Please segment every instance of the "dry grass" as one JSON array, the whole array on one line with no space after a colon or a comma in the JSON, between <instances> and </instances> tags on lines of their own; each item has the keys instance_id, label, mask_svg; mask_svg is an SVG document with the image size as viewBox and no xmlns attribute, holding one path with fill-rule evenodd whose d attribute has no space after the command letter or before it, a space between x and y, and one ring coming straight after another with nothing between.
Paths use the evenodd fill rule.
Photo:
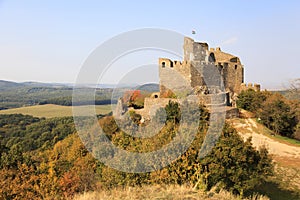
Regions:
<instances>
[{"instance_id":1,"label":"dry grass","mask_svg":"<svg viewBox=\"0 0 300 200\"><path fill-rule=\"evenodd\" d=\"M300 191L300 172L299 165L297 165L291 159L285 158L286 159L285 161L281 160L282 161L277 160L277 163L275 169L276 177L279 182L287 189L298 191ZM298 163L300 162L298 161L297 161Z\"/></svg>"},{"instance_id":2,"label":"dry grass","mask_svg":"<svg viewBox=\"0 0 300 200\"><path fill-rule=\"evenodd\" d=\"M296 200L300 199L300 147L299 142L292 139L287 138L276 135L274 137L274 133L266 127L256 121L255 118L245 118L243 119L234 119L228 120L236 129L242 137L246 138L252 136L252 142L255 147L263 146L267 147L270 153L275 164L275 175L268 179L268 183L264 184L258 191L269 196L272 199L291 199Z\"/></svg>"},{"instance_id":3,"label":"dry grass","mask_svg":"<svg viewBox=\"0 0 300 200\"><path fill-rule=\"evenodd\" d=\"M31 115L37 117L43 117L47 118L58 117L72 116L72 107L70 106L64 106L49 104L45 105L40 105L24 107L12 109L4 110L0 110L0 114L18 114ZM110 112L111 110L111 105L96 105L96 113L99 114L106 114ZM91 106L80 106L84 111L84 109L88 110L91 109Z\"/></svg>"},{"instance_id":4,"label":"dry grass","mask_svg":"<svg viewBox=\"0 0 300 200\"><path fill-rule=\"evenodd\" d=\"M205 192L198 190L194 190L190 187L186 186L170 185L172 186L160 185L156 185L154 186L132 187L128 187L124 189L119 189L107 190L96 192L91 192L85 193L81 195L75 196L74 200L125 200L174 200L172 199L181 200L237 200L241 200L241 198L233 195L226 191L222 190L217 193L213 191L209 192ZM259 195L255 195L248 200L269 200L269 198Z\"/></svg>"},{"instance_id":5,"label":"dry grass","mask_svg":"<svg viewBox=\"0 0 300 200\"><path fill-rule=\"evenodd\" d=\"M242 119L240 118L236 118L234 119L230 119L226 121L231 124L240 134L246 134L250 132L253 132L257 134L261 134L271 139L271 140L279 142L283 144L290 145L288 146L300 147L300 142L294 139L289 138L278 135L275 135L274 132L269 129L262 124L258 123L255 118Z\"/></svg>"}]
</instances>

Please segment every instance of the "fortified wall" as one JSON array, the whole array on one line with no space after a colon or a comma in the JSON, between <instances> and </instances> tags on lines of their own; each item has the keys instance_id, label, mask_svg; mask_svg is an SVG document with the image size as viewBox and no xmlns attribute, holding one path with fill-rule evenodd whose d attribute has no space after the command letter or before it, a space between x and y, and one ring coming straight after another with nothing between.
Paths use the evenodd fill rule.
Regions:
<instances>
[{"instance_id":1,"label":"fortified wall","mask_svg":"<svg viewBox=\"0 0 300 200\"><path fill-rule=\"evenodd\" d=\"M196 42L192 39L187 37L184 40L184 61L173 61L167 58L159 58L160 95L163 96L169 90L180 93L183 92L190 94L204 95L224 92L228 92L228 103L231 104L233 99L232 97L241 91L241 84L244 83L244 69L239 58L238 57L221 51L221 48L209 48L207 43Z\"/></svg>"},{"instance_id":2,"label":"fortified wall","mask_svg":"<svg viewBox=\"0 0 300 200\"><path fill-rule=\"evenodd\" d=\"M226 106L226 112L228 117L237 116L239 113L236 107L236 102L237 96L242 90L246 90L250 88L256 91L260 91L260 85L256 84L250 84L246 85L244 82L244 68L239 58L238 57L222 51L220 47L211 49L207 43L195 42L192 38L184 37L183 54L183 61L173 61L168 58L159 58L158 62L159 72L159 86L160 92L151 94L151 97L145 99L144 104L144 108L136 110L136 112L149 119L151 115L154 115L157 108L166 106L170 100L178 102L189 96L195 96L199 99L199 103L205 104L208 108L212 105L218 106L219 105ZM173 94L173 98L170 98L170 94Z\"/></svg>"},{"instance_id":3,"label":"fortified wall","mask_svg":"<svg viewBox=\"0 0 300 200\"><path fill-rule=\"evenodd\" d=\"M164 107L170 100L178 102L178 99L164 98L170 90L178 98L191 95L196 95L201 103L207 106L215 105L232 106L226 108L227 117L238 116L238 110L234 108L237 95L243 90L249 87L259 89L259 85L244 85L244 68L239 58L236 56L223 52L220 47L211 49L207 43L195 42L192 38L185 37L183 48L184 52L182 61L173 61L167 58L159 58L158 63L159 68L160 88L160 92L153 94L150 98L146 98L144 104L144 108L141 114L144 116L150 115L156 107Z\"/></svg>"},{"instance_id":4,"label":"fortified wall","mask_svg":"<svg viewBox=\"0 0 300 200\"><path fill-rule=\"evenodd\" d=\"M241 91L251 89L258 92L259 90L260 92L261 88L260 84L256 84L248 83L249 84L242 83L241 86Z\"/></svg>"}]
</instances>

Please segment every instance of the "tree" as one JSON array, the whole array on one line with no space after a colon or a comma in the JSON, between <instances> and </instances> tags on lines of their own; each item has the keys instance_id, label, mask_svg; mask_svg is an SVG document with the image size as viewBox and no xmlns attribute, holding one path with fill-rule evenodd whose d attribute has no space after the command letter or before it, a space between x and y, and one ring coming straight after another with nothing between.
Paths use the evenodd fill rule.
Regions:
<instances>
[{"instance_id":1,"label":"tree","mask_svg":"<svg viewBox=\"0 0 300 200\"><path fill-rule=\"evenodd\" d=\"M170 89L166 89L161 95L161 98L176 98L176 94L171 90Z\"/></svg>"},{"instance_id":2,"label":"tree","mask_svg":"<svg viewBox=\"0 0 300 200\"><path fill-rule=\"evenodd\" d=\"M101 118L99 121L99 123L104 133L108 135L108 137L110 137L115 133L117 132L119 128L114 118L112 117L114 116L108 116Z\"/></svg>"},{"instance_id":3,"label":"tree","mask_svg":"<svg viewBox=\"0 0 300 200\"><path fill-rule=\"evenodd\" d=\"M180 108L178 103L173 101L168 101L170 102L166 105L165 109L166 113L166 121L172 121L176 123L178 123L179 122L181 117Z\"/></svg>"},{"instance_id":4,"label":"tree","mask_svg":"<svg viewBox=\"0 0 300 200\"><path fill-rule=\"evenodd\" d=\"M258 117L260 118L262 123L277 134L284 136L296 138L300 138L299 129L299 125L297 126L300 120L299 101L295 100L288 100L278 93L262 92L257 92L251 89L246 91L242 91L238 97L237 104L238 107L252 112ZM293 91L297 91L297 84L292 85Z\"/></svg>"},{"instance_id":5,"label":"tree","mask_svg":"<svg viewBox=\"0 0 300 200\"><path fill-rule=\"evenodd\" d=\"M29 166L25 164L18 164L17 168L12 169L0 170L0 180L1 178L0 187L0 199L43 199L42 195L39 192L39 177L37 176L35 167L32 165Z\"/></svg>"},{"instance_id":6,"label":"tree","mask_svg":"<svg viewBox=\"0 0 300 200\"><path fill-rule=\"evenodd\" d=\"M7 153L3 153L1 156L0 168L10 169L13 168L17 168L19 164L24 162L24 158L21 146L19 145L15 145L11 147L11 148Z\"/></svg>"},{"instance_id":7,"label":"tree","mask_svg":"<svg viewBox=\"0 0 300 200\"><path fill-rule=\"evenodd\" d=\"M296 119L295 113L291 108L289 104L284 101L282 96L278 94L274 94L268 98L267 99L262 105L262 108L258 111L258 115L260 118L262 123L272 130L276 133L285 136L291 137L297 124Z\"/></svg>"},{"instance_id":8,"label":"tree","mask_svg":"<svg viewBox=\"0 0 300 200\"><path fill-rule=\"evenodd\" d=\"M300 78L296 79L295 79L291 81L290 86L288 90L287 98L288 97L290 99L299 100L300 98Z\"/></svg>"},{"instance_id":9,"label":"tree","mask_svg":"<svg viewBox=\"0 0 300 200\"><path fill-rule=\"evenodd\" d=\"M179 158L175 162L171 163L168 167L156 172L151 173L151 182L159 181L160 182L170 184L192 184L198 187L200 183L203 183L203 187L209 190L214 186L218 186L220 188L229 190L237 194L243 195L248 191L261 184L265 181L268 176L273 174L273 168L272 161L268 154L267 150L264 147L259 150L255 150L251 143L251 137L245 143L242 138L237 134L236 130L231 127L226 123L224 127L220 139L207 156L200 160L199 157L199 151L203 142L207 129L206 125L208 118L208 114L203 106L200 105L201 113L198 132L194 140L187 151ZM167 115L172 116L180 113L179 108L173 103L169 103L168 108L170 110ZM174 123L172 127L176 127Z\"/></svg>"},{"instance_id":10,"label":"tree","mask_svg":"<svg viewBox=\"0 0 300 200\"><path fill-rule=\"evenodd\" d=\"M129 113L130 117L134 124L139 124L142 118L142 116L141 115L136 113L134 110L130 110Z\"/></svg>"},{"instance_id":11,"label":"tree","mask_svg":"<svg viewBox=\"0 0 300 200\"><path fill-rule=\"evenodd\" d=\"M247 89L249 90L243 91L238 95L237 103L237 107L240 108L250 111L255 113L261 106L261 105L266 99L269 94L268 93L258 92L257 92L252 89Z\"/></svg>"},{"instance_id":12,"label":"tree","mask_svg":"<svg viewBox=\"0 0 300 200\"><path fill-rule=\"evenodd\" d=\"M268 157L268 153L265 148L261 148L259 151L255 150L251 143L251 138L248 138L246 142L244 142L234 129L226 125L220 140L209 155L200 161L201 167L201 172L203 181L207 186L207 190L218 184L225 189L241 195L259 185L263 183L268 176L273 174L273 167L271 159Z\"/></svg>"},{"instance_id":13,"label":"tree","mask_svg":"<svg viewBox=\"0 0 300 200\"><path fill-rule=\"evenodd\" d=\"M143 108L144 106L144 99L151 94L147 93L149 92L138 90L135 90L131 91L126 91L123 96L123 101L130 107L134 107L136 109Z\"/></svg>"}]
</instances>

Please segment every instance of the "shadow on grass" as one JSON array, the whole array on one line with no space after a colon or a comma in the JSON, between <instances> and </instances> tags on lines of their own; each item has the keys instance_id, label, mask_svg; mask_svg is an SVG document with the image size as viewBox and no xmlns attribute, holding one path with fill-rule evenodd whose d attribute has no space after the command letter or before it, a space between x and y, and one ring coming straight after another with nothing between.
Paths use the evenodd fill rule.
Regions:
<instances>
[{"instance_id":1,"label":"shadow on grass","mask_svg":"<svg viewBox=\"0 0 300 200\"><path fill-rule=\"evenodd\" d=\"M254 192L267 196L272 200L299 200L300 198L300 192L298 191L291 190L282 188L278 183L274 182L266 182L254 190Z\"/></svg>"}]
</instances>

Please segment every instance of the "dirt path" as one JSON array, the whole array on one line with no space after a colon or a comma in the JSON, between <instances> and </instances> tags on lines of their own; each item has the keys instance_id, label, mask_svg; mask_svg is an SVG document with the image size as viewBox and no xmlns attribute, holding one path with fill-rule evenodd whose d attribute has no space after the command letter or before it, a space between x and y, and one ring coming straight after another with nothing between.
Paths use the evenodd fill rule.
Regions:
<instances>
[{"instance_id":1,"label":"dirt path","mask_svg":"<svg viewBox=\"0 0 300 200\"><path fill-rule=\"evenodd\" d=\"M252 137L252 142L255 147L258 148L263 145L266 146L269 151L269 153L274 155L275 156L283 157L296 158L300 158L300 147L292 146L275 140L264 135L258 131L256 130L259 130L257 123L253 119L250 118L246 119L244 124L234 122L233 125L239 133L243 138L245 140L250 137Z\"/></svg>"},{"instance_id":2,"label":"dirt path","mask_svg":"<svg viewBox=\"0 0 300 200\"><path fill-rule=\"evenodd\" d=\"M286 185L288 185L287 188L300 190L300 147L295 146L284 143L276 140L271 137L264 135L264 133L271 133L268 129L262 125L258 123L252 118L248 118L246 119L234 119L231 123L242 137L245 140L250 137L252 137L252 142L254 147L258 148L261 146L265 146L268 150L276 164L275 169L276 177L282 181Z\"/></svg>"}]
</instances>

